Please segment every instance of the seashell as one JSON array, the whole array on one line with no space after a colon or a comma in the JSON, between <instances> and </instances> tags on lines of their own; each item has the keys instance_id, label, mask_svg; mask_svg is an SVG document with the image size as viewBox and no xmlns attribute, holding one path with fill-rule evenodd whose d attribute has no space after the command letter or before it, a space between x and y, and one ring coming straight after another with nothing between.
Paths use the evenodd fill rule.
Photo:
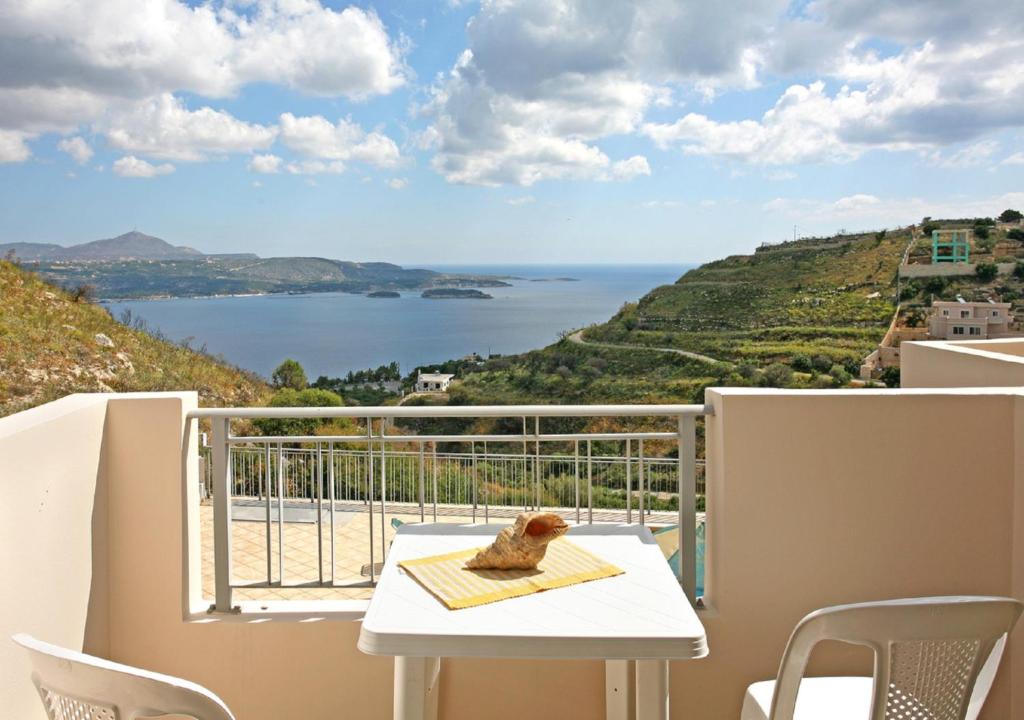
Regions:
<instances>
[{"instance_id":1,"label":"seashell","mask_svg":"<svg viewBox=\"0 0 1024 720\"><path fill-rule=\"evenodd\" d=\"M514 524L501 530L492 544L481 550L464 565L468 569L535 569L545 555L548 543L566 533L569 528L568 524L556 513L548 512L527 512L519 514Z\"/></svg>"}]
</instances>

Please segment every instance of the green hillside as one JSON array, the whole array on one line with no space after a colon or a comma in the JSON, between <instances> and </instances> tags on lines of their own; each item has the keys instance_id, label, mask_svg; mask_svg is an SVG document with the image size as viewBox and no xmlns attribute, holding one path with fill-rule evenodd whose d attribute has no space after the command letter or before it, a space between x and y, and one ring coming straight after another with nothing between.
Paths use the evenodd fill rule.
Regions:
<instances>
[{"instance_id":1,"label":"green hillside","mask_svg":"<svg viewBox=\"0 0 1024 720\"><path fill-rule=\"evenodd\" d=\"M120 391L198 390L202 405L239 405L262 404L269 395L269 387L255 375L239 370L198 351L157 338L142 330L118 323L103 307L86 302L42 280L38 276L7 261L0 261L0 415L5 415L76 392Z\"/></svg>"},{"instance_id":2,"label":"green hillside","mask_svg":"<svg viewBox=\"0 0 1024 720\"><path fill-rule=\"evenodd\" d=\"M769 385L799 387L828 387L846 384L864 358L883 337L895 311L896 280L899 263L912 238L909 228L895 231L803 239L708 263L687 273L674 284L656 288L637 303L627 304L608 322L588 328L546 348L515 357L492 359L483 365L458 368L463 379L453 390L451 402L699 402L708 385Z\"/></svg>"}]
</instances>

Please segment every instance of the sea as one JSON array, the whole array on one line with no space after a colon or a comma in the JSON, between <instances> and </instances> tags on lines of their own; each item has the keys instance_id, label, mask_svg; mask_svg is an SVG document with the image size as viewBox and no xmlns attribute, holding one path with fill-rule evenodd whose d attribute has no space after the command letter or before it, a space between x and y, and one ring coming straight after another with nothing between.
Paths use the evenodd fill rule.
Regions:
<instances>
[{"instance_id":1,"label":"sea","mask_svg":"<svg viewBox=\"0 0 1024 720\"><path fill-rule=\"evenodd\" d=\"M290 357L300 362L311 379L323 374L335 378L348 372L398 361L404 375L416 367L477 353L482 356L516 354L556 342L560 332L607 320L626 302L635 301L657 286L674 283L691 265L446 265L425 267L439 271L516 277L510 287L480 288L494 299L423 299L418 291L403 292L400 298L374 298L348 293L317 293L115 301L106 304L116 319L127 309L172 340L184 341L267 378L282 360Z\"/></svg>"}]
</instances>

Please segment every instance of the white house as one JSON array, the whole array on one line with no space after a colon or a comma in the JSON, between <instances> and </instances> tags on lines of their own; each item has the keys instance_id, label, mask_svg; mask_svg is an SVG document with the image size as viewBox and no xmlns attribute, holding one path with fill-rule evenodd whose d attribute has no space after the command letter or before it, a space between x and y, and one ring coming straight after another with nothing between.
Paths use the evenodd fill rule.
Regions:
<instances>
[{"instance_id":1,"label":"white house","mask_svg":"<svg viewBox=\"0 0 1024 720\"><path fill-rule=\"evenodd\" d=\"M435 373L419 373L415 387L416 392L446 392L455 376L453 374Z\"/></svg>"}]
</instances>

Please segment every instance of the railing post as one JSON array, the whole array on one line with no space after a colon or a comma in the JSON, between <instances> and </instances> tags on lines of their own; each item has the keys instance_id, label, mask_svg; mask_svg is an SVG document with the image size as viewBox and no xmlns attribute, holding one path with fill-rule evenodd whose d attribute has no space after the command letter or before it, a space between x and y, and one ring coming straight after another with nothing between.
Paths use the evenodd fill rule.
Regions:
<instances>
[{"instance_id":1,"label":"railing post","mask_svg":"<svg viewBox=\"0 0 1024 720\"><path fill-rule=\"evenodd\" d=\"M215 572L215 601L214 610L218 612L232 612L232 588L231 584L232 570L231 535L231 508L232 476L230 464L230 448L228 441L230 418L212 418L212 456L214 487L214 550Z\"/></svg>"},{"instance_id":2,"label":"railing post","mask_svg":"<svg viewBox=\"0 0 1024 720\"><path fill-rule=\"evenodd\" d=\"M425 492L424 487L424 483L425 479L424 474L425 470L424 465L425 461L424 444L421 440L419 444L419 508L420 522L423 523L425 519L424 502L424 496Z\"/></svg>"},{"instance_id":3,"label":"railing post","mask_svg":"<svg viewBox=\"0 0 1024 720\"><path fill-rule=\"evenodd\" d=\"M696 601L696 424L695 417L679 415L678 420L678 492L679 518L680 580L685 593L691 604Z\"/></svg>"}]
</instances>

